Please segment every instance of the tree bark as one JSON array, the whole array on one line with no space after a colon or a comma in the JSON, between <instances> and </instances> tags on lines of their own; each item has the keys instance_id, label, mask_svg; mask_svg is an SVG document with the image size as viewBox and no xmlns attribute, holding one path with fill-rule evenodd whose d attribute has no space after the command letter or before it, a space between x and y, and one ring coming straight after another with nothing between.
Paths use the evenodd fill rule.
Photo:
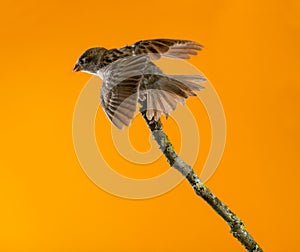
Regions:
<instances>
[{"instance_id":1,"label":"tree bark","mask_svg":"<svg viewBox=\"0 0 300 252\"><path fill-rule=\"evenodd\" d=\"M239 240L242 245L249 251L254 252L262 252L262 249L246 229L243 223L239 217L234 213L219 199L213 194L210 190L200 179L195 173L191 166L187 165L178 155L175 150L172 144L163 130L163 126L160 120L156 122L157 121L149 121L146 116L146 112L142 107L140 111L148 126L152 134L152 135L162 151L171 167L172 167L179 171L188 181L198 196L199 196L207 202L227 223L230 226L232 235Z\"/></svg>"}]
</instances>

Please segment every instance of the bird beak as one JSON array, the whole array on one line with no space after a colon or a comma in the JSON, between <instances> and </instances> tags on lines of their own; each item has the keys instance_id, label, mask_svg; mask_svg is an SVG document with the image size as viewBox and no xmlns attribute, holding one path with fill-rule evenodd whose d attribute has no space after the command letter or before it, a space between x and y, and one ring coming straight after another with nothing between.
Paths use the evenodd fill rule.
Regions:
<instances>
[{"instance_id":1,"label":"bird beak","mask_svg":"<svg viewBox=\"0 0 300 252\"><path fill-rule=\"evenodd\" d=\"M78 64L76 64L73 69L73 72L77 72L82 70L82 66L81 66Z\"/></svg>"}]
</instances>

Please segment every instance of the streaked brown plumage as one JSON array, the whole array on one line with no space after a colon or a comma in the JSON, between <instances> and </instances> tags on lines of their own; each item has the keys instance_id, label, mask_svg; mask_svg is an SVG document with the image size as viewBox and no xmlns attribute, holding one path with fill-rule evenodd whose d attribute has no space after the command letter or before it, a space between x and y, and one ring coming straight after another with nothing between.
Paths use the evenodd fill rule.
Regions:
<instances>
[{"instance_id":1,"label":"streaked brown plumage","mask_svg":"<svg viewBox=\"0 0 300 252\"><path fill-rule=\"evenodd\" d=\"M146 115L149 120L158 120L163 112L167 116L175 109L178 102L184 103L184 99L195 95L194 91L200 90L202 87L197 83L206 81L204 77L199 75L167 75L151 61L159 59L162 56L167 57L185 59L189 59L191 55L196 55L198 50L201 50L202 46L195 42L187 40L159 39L153 40L142 40L130 46L126 46L119 49L107 49L100 47L89 49L82 54L78 60L73 70L87 72L103 79L103 83L100 96L102 105L105 112L114 125L121 129L125 125L129 125L134 116L138 102L146 101Z\"/></svg>"}]
</instances>

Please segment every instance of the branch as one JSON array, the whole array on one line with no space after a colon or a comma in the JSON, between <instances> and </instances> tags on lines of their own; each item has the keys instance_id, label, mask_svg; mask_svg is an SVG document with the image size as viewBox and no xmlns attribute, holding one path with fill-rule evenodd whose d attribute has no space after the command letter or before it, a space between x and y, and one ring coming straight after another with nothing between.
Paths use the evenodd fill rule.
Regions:
<instances>
[{"instance_id":1,"label":"branch","mask_svg":"<svg viewBox=\"0 0 300 252\"><path fill-rule=\"evenodd\" d=\"M239 217L234 213L211 192L209 188L204 185L204 184L195 173L191 166L187 165L178 155L175 150L167 135L164 133L162 124L160 120L157 122L153 121L149 121L146 116L146 111L142 107L140 111L148 126L151 131L152 135L162 151L171 167L172 167L179 171L189 182L198 196L202 198L224 219L231 228L231 232L234 237L239 240L242 245L249 251L254 252L262 252L262 249L252 237L246 229L243 223Z\"/></svg>"}]
</instances>

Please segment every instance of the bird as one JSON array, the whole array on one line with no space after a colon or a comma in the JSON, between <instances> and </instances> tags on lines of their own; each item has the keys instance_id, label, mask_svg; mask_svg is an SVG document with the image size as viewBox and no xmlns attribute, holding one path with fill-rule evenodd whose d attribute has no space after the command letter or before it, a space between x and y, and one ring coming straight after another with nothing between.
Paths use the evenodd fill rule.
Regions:
<instances>
[{"instance_id":1,"label":"bird","mask_svg":"<svg viewBox=\"0 0 300 252\"><path fill-rule=\"evenodd\" d=\"M200 44L191 40L169 39L151 39L149 40L141 40L133 44L120 48L107 49L103 47L96 47L87 49L78 59L73 69L73 72L85 72L96 76L103 80L102 86L100 92L100 101L105 113L110 121L118 128L122 130L124 126L129 126L135 114L138 103L142 104L142 108L145 109L147 119L151 122L158 121L163 113L168 118L169 114L176 109L178 102L183 104L188 97L196 95L194 91L198 91L204 88L200 83L207 81L203 75L167 75L155 64L155 60L165 57L183 59L189 59L204 47Z\"/></svg>"}]
</instances>

